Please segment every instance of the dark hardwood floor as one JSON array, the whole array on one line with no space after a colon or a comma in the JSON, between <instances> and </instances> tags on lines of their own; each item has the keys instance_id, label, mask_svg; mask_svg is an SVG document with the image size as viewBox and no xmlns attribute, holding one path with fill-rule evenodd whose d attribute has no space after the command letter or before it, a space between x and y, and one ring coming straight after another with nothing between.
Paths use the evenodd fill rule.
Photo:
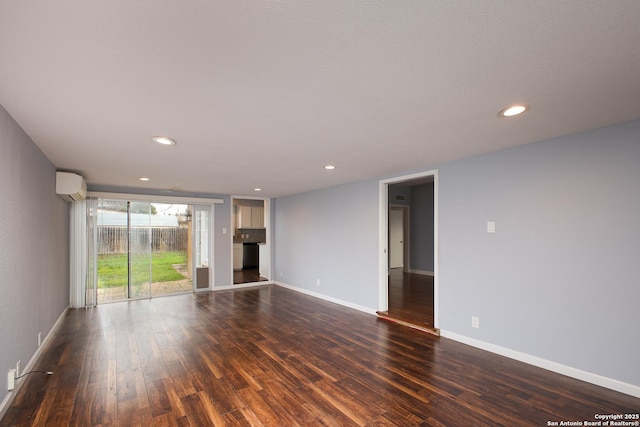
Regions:
<instances>
[{"instance_id":1,"label":"dark hardwood floor","mask_svg":"<svg viewBox=\"0 0 640 427\"><path fill-rule=\"evenodd\" d=\"M433 276L422 275L403 272L402 268L390 269L388 289L388 312L380 313L385 319L399 321L432 331L437 332L434 328L434 280Z\"/></svg>"},{"instance_id":2,"label":"dark hardwood floor","mask_svg":"<svg viewBox=\"0 0 640 427\"><path fill-rule=\"evenodd\" d=\"M239 284L250 283L262 281L268 281L265 277L260 276L258 269L242 269L244 270L233 271L233 284Z\"/></svg>"},{"instance_id":3,"label":"dark hardwood floor","mask_svg":"<svg viewBox=\"0 0 640 427\"><path fill-rule=\"evenodd\" d=\"M273 285L263 287L176 296L103 305L96 308L69 310L34 369L56 372L51 376L31 374L0 422L1 426L206 426L210 425L319 426L404 426L421 425L444 426L547 426L549 421L594 420L595 414L638 413L640 405L639 399L553 373L452 341L422 333L372 316Z\"/></svg>"}]
</instances>

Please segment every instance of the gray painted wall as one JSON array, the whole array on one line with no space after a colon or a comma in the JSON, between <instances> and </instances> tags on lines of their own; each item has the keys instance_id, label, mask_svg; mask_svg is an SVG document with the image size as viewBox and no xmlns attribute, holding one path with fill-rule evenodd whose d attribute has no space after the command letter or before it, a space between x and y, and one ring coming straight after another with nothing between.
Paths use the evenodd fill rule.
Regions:
<instances>
[{"instance_id":1,"label":"gray painted wall","mask_svg":"<svg viewBox=\"0 0 640 427\"><path fill-rule=\"evenodd\" d=\"M388 188L388 201L389 205L397 205L410 206L412 202L411 197L412 195L411 186L404 184L391 184ZM397 200L396 195L404 197L404 200Z\"/></svg>"},{"instance_id":2,"label":"gray painted wall","mask_svg":"<svg viewBox=\"0 0 640 427\"><path fill-rule=\"evenodd\" d=\"M376 267L378 256L378 199L371 194L377 195L378 187L377 181L364 181L332 188L280 198L275 203L275 280L310 291L319 293L373 309L377 308L378 302L377 288L378 276ZM320 278L320 286L316 285Z\"/></svg>"},{"instance_id":3,"label":"gray painted wall","mask_svg":"<svg viewBox=\"0 0 640 427\"><path fill-rule=\"evenodd\" d=\"M414 270L418 270L430 272L434 272L434 183L411 186L410 232L410 268Z\"/></svg>"},{"instance_id":4,"label":"gray painted wall","mask_svg":"<svg viewBox=\"0 0 640 427\"><path fill-rule=\"evenodd\" d=\"M0 402L7 396L7 373L20 360L23 368L37 350L37 334L41 331L43 340L69 304L69 204L55 195L55 168L6 111L0 105L0 199L2 203L0 227L0 321L0 335L2 342L0 349Z\"/></svg>"},{"instance_id":5,"label":"gray painted wall","mask_svg":"<svg viewBox=\"0 0 640 427\"><path fill-rule=\"evenodd\" d=\"M640 342L637 338L640 321L640 263L640 121L572 135L443 165L440 169L440 288L442 328L569 366L640 386ZM496 234L486 233L486 221L496 221ZM471 329L471 315L480 316L480 329Z\"/></svg>"},{"instance_id":6,"label":"gray painted wall","mask_svg":"<svg viewBox=\"0 0 640 427\"><path fill-rule=\"evenodd\" d=\"M439 170L440 325L441 329L624 382L640 386L638 327L640 323L640 265L638 261L640 236L640 120L580 134L571 135L459 161L423 168ZM275 252L278 281L374 309L378 309L378 180L370 180L328 189L280 198L276 205ZM496 221L496 234L486 234L486 221ZM481 329L471 329L471 316L479 316ZM320 288L315 285L317 277L323 278Z\"/></svg>"},{"instance_id":7,"label":"gray painted wall","mask_svg":"<svg viewBox=\"0 0 640 427\"><path fill-rule=\"evenodd\" d=\"M215 253L214 251L214 268L215 286L226 286L233 285L232 252L232 241L233 229L231 217L231 197L227 195L218 196L223 199L225 203L215 205L214 210L214 225L215 229L214 240ZM226 228L227 234L222 233L222 228Z\"/></svg>"}]
</instances>

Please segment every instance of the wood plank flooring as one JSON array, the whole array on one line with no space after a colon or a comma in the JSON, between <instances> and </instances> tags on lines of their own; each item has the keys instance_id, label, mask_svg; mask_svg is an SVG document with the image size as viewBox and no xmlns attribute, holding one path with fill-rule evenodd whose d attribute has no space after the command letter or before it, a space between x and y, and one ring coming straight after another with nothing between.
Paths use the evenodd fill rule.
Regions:
<instances>
[{"instance_id":1,"label":"wood plank flooring","mask_svg":"<svg viewBox=\"0 0 640 427\"><path fill-rule=\"evenodd\" d=\"M548 421L594 420L595 414L637 413L640 409L640 399L601 388L448 340L421 333L366 314L270 284L264 287L177 296L104 305L96 308L69 310L57 334L49 342L34 369L56 372L51 376L31 374L0 422L1 426L205 426L243 425L270 426L420 426L547 426Z\"/></svg>"},{"instance_id":2,"label":"wood plank flooring","mask_svg":"<svg viewBox=\"0 0 640 427\"><path fill-rule=\"evenodd\" d=\"M388 285L388 311L383 313L378 314L385 319L395 321L415 327L424 331L439 334L434 325L434 277L430 276L403 272L402 268L390 269Z\"/></svg>"},{"instance_id":3,"label":"wood plank flooring","mask_svg":"<svg viewBox=\"0 0 640 427\"><path fill-rule=\"evenodd\" d=\"M239 270L233 272L233 279L234 284L240 284L257 282L262 281L268 281L265 277L260 276L258 269L245 269Z\"/></svg>"}]
</instances>

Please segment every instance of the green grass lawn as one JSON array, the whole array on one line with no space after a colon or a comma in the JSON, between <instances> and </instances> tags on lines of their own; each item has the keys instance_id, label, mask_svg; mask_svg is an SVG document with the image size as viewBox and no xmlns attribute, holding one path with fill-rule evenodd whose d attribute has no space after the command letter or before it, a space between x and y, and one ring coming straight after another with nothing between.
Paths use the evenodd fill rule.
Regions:
<instances>
[{"instance_id":1,"label":"green grass lawn","mask_svg":"<svg viewBox=\"0 0 640 427\"><path fill-rule=\"evenodd\" d=\"M162 252L153 254L135 255L132 256L132 284L137 284L145 282L149 282L149 258L151 258L152 278L151 282L161 282L181 280L186 277L171 266L177 264L187 264L187 258L186 253L182 252ZM98 255L98 288L106 288L123 286L127 286L128 277L127 268L127 254Z\"/></svg>"}]
</instances>

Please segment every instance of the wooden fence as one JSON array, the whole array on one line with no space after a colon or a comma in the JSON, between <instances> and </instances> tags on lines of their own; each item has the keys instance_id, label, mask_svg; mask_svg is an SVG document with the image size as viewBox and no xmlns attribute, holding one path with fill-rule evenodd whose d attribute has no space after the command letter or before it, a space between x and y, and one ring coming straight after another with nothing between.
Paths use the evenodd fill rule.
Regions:
<instances>
[{"instance_id":1,"label":"wooden fence","mask_svg":"<svg viewBox=\"0 0 640 427\"><path fill-rule=\"evenodd\" d=\"M150 247L153 253L168 251L182 251L186 252L188 248L188 229L183 227L133 227L131 230L131 247L132 253L143 253L148 252ZM127 253L128 247L128 235L126 227L110 226L99 226L97 239L98 247L98 254L120 254Z\"/></svg>"}]
</instances>

